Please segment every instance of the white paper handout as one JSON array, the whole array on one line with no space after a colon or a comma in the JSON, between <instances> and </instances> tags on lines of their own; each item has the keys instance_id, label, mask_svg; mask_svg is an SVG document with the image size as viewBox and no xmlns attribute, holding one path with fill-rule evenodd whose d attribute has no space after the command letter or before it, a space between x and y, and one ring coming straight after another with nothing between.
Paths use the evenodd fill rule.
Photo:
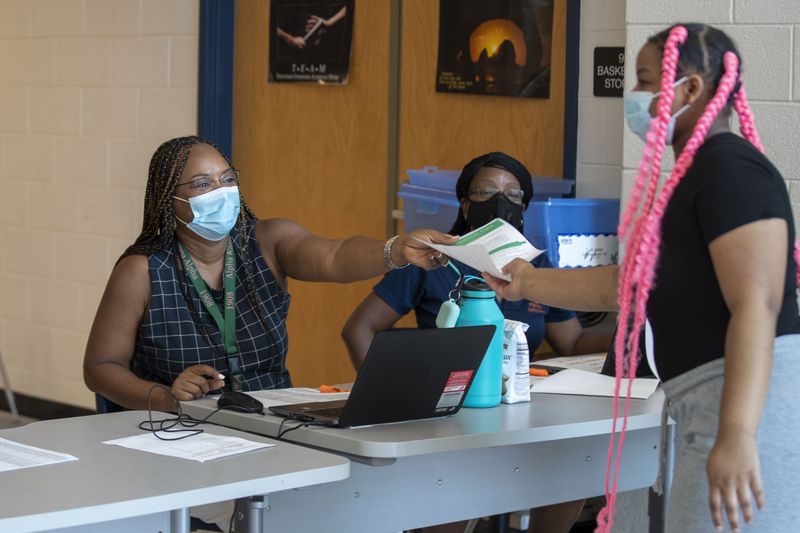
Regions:
<instances>
[{"instance_id":1,"label":"white paper handout","mask_svg":"<svg viewBox=\"0 0 800 533\"><path fill-rule=\"evenodd\" d=\"M539 360L534 363L538 365L556 368L572 368L597 373L601 372L607 357L606 353L558 357Z\"/></svg>"},{"instance_id":2,"label":"white paper handout","mask_svg":"<svg viewBox=\"0 0 800 533\"><path fill-rule=\"evenodd\" d=\"M285 389L276 389L256 391L252 391L248 393L262 402L265 408L273 406L282 405L347 399L350 392L334 393L321 393L319 389L309 388L287 388Z\"/></svg>"},{"instance_id":3,"label":"white paper handout","mask_svg":"<svg viewBox=\"0 0 800 533\"><path fill-rule=\"evenodd\" d=\"M0 472L38 466L42 466L64 462L77 460L79 459L71 455L52 451L19 443L2 438L0 438Z\"/></svg>"},{"instance_id":4,"label":"white paper handout","mask_svg":"<svg viewBox=\"0 0 800 533\"><path fill-rule=\"evenodd\" d=\"M163 455L204 462L209 460L238 454L250 451L275 446L270 444L251 441L236 437L216 435L205 432L179 440L165 441L159 439L151 433L147 433L103 442L105 444L112 445Z\"/></svg>"},{"instance_id":5,"label":"white paper handout","mask_svg":"<svg viewBox=\"0 0 800 533\"><path fill-rule=\"evenodd\" d=\"M486 272L498 278L510 281L510 276L502 272L502 268L516 258L520 258L526 261L530 261L544 252L533 247L518 230L506 221L497 218L487 224L460 237L455 245L443 245L424 242L430 247L481 272Z\"/></svg>"},{"instance_id":6,"label":"white paper handout","mask_svg":"<svg viewBox=\"0 0 800 533\"><path fill-rule=\"evenodd\" d=\"M534 383L531 388L532 393L549 393L614 397L615 378L578 369L569 368ZM654 393L659 383L658 379L643 378L634 378L631 388L631 398L645 399ZM623 379L620 391L622 398L626 395L629 380Z\"/></svg>"}]
</instances>

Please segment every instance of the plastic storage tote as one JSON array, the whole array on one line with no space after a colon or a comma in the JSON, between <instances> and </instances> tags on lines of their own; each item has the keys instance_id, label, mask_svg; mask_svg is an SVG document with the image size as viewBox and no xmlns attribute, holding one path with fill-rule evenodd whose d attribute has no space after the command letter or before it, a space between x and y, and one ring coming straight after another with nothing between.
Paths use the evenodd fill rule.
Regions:
<instances>
[{"instance_id":1,"label":"plastic storage tote","mask_svg":"<svg viewBox=\"0 0 800 533\"><path fill-rule=\"evenodd\" d=\"M403 201L403 226L405 232L421 228L429 228L447 232L452 227L459 209L459 204L454 192L416 186L404 182L398 195Z\"/></svg>"},{"instance_id":2,"label":"plastic storage tote","mask_svg":"<svg viewBox=\"0 0 800 533\"><path fill-rule=\"evenodd\" d=\"M410 231L421 228L431 228L446 232L453 226L460 205L455 194L455 186L461 170L441 170L435 166L429 166L422 169L406 170L410 182L402 184L398 196L403 199L403 211L404 231ZM534 192L533 201L562 197L570 194L574 185L574 180L567 180L532 177Z\"/></svg>"},{"instance_id":3,"label":"plastic storage tote","mask_svg":"<svg viewBox=\"0 0 800 533\"><path fill-rule=\"evenodd\" d=\"M564 268L616 264L618 257L617 231L620 203L618 199L553 198L548 200L531 202L524 216L524 233L527 238L536 248L545 249L553 266Z\"/></svg>"}]
</instances>

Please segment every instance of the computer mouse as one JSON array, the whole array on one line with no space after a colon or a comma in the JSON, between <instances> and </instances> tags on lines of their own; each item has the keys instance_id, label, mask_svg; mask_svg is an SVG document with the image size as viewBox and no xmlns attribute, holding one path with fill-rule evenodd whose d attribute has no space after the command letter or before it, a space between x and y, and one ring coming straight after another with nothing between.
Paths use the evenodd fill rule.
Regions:
<instances>
[{"instance_id":1,"label":"computer mouse","mask_svg":"<svg viewBox=\"0 0 800 533\"><path fill-rule=\"evenodd\" d=\"M238 391L230 391L222 394L217 401L217 405L220 409L224 409L247 413L258 413L264 415L264 408L262 402L255 398L245 393Z\"/></svg>"}]
</instances>

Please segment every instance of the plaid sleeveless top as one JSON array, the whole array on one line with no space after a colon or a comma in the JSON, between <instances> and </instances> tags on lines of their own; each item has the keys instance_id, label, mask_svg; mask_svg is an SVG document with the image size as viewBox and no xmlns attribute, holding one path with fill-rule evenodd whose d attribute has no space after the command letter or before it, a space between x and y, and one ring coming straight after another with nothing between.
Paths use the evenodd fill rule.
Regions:
<instances>
[{"instance_id":1,"label":"plaid sleeveless top","mask_svg":"<svg viewBox=\"0 0 800 533\"><path fill-rule=\"evenodd\" d=\"M133 373L142 379L170 385L185 368L199 364L206 364L229 376L229 368L222 336L216 323L203 304L198 294L184 272L178 272L176 259L172 250L163 250L147 257L152 288L150 305L139 327L132 364ZM242 374L242 390L256 390L291 387L291 380L285 365L288 342L285 322L291 298L278 284L262 256L254 231L255 221L249 221L245 227L244 245L248 247L247 270L251 273L254 288L260 302L261 311L271 331L267 332L247 297L245 281L245 266L242 259L237 227L231 231L237 261L236 284L236 341ZM208 339L195 322L183 294L190 298L195 312L208 334ZM223 290L209 289L222 309Z\"/></svg>"}]
</instances>

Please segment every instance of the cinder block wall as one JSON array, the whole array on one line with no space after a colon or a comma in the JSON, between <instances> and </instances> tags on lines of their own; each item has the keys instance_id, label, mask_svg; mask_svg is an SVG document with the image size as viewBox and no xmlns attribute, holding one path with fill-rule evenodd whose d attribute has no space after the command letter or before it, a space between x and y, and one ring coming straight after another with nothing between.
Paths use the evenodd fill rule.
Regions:
<instances>
[{"instance_id":1,"label":"cinder block wall","mask_svg":"<svg viewBox=\"0 0 800 533\"><path fill-rule=\"evenodd\" d=\"M156 146L168 137L196 133L197 51L199 0L1 0L0 5L0 245L0 345L14 390L28 395L84 407L93 407L94 399L82 382L82 361L86 338L108 276L121 251L139 234L148 161Z\"/></svg>"},{"instance_id":2,"label":"cinder block wall","mask_svg":"<svg viewBox=\"0 0 800 533\"><path fill-rule=\"evenodd\" d=\"M606 97L594 97L593 89L594 48L599 47L624 47L626 42L625 23L626 0L582 0L581 8L580 51L577 163L577 179L576 196L596 198L620 198L622 167L622 132L624 125L622 98Z\"/></svg>"},{"instance_id":3,"label":"cinder block wall","mask_svg":"<svg viewBox=\"0 0 800 533\"><path fill-rule=\"evenodd\" d=\"M797 129L800 122L800 2L796 0L674 0L668 3L661 0L627 0L626 15L627 25L626 65L634 66L636 52L648 36L676 22L704 22L719 27L735 40L743 57L744 81L766 152L785 178L792 199L796 226L800 226L800 136ZM623 194L629 191L635 175L642 148L642 142L625 128L623 167ZM634 85L635 71L629 67L626 73L628 89Z\"/></svg>"}]
</instances>

